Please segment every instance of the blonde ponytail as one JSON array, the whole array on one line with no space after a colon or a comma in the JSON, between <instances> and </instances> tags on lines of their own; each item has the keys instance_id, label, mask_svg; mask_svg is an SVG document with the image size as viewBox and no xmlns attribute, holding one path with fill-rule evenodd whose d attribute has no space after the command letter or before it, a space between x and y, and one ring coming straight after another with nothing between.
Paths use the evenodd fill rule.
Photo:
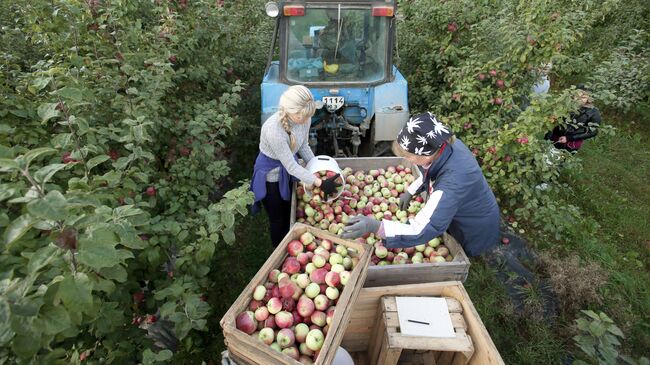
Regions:
<instances>
[{"instance_id":1,"label":"blonde ponytail","mask_svg":"<svg viewBox=\"0 0 650 365\"><path fill-rule=\"evenodd\" d=\"M289 124L289 118L287 113L281 109L279 113L279 118L283 128L289 135L290 141L290 147L292 151L294 150L296 143L295 137L293 133Z\"/></svg>"},{"instance_id":2,"label":"blonde ponytail","mask_svg":"<svg viewBox=\"0 0 650 365\"><path fill-rule=\"evenodd\" d=\"M316 103L313 98L313 95L307 87L300 85L295 85L288 88L282 95L279 102L279 112L278 116L284 130L289 134L290 140L290 147L292 151L296 146L296 139L291 129L289 122L289 114L298 114L304 118L313 116L316 110Z\"/></svg>"}]
</instances>

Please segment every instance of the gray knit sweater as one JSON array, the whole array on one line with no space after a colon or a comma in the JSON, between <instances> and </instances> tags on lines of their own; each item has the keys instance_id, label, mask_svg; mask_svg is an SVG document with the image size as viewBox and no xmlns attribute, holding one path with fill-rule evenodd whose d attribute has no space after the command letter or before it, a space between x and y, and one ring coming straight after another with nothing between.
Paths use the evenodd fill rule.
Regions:
<instances>
[{"instance_id":1,"label":"gray knit sweater","mask_svg":"<svg viewBox=\"0 0 650 365\"><path fill-rule=\"evenodd\" d=\"M280 161L289 174L310 185L314 183L316 179L309 171L301 166L294 160L293 155L297 152L306 163L310 161L314 156L308 144L310 123L296 124L289 121L295 140L295 147L293 152L290 147L290 138L288 133L284 130L276 112L266 120L261 129L259 149L263 153L269 157ZM267 173L266 182L277 182L279 179L279 167Z\"/></svg>"}]
</instances>

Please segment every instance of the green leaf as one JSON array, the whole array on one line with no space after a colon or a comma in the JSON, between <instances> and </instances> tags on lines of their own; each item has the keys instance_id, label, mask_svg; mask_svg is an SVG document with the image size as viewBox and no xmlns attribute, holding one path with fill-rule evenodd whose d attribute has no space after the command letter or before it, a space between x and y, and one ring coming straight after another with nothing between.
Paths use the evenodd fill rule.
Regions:
<instances>
[{"instance_id":1,"label":"green leaf","mask_svg":"<svg viewBox=\"0 0 650 365\"><path fill-rule=\"evenodd\" d=\"M80 313L88 311L92 305L92 284L86 274L77 272L74 276L70 275L66 276L59 284L58 296L60 297L66 307L71 311Z\"/></svg>"},{"instance_id":2,"label":"green leaf","mask_svg":"<svg viewBox=\"0 0 650 365\"><path fill-rule=\"evenodd\" d=\"M235 242L236 238L234 232L235 231L231 228L228 228L223 230L222 235L227 244L232 244Z\"/></svg>"},{"instance_id":3,"label":"green leaf","mask_svg":"<svg viewBox=\"0 0 650 365\"><path fill-rule=\"evenodd\" d=\"M607 330L611 333L619 337L623 338L625 337L623 333L618 327L614 325L610 325Z\"/></svg>"},{"instance_id":4,"label":"green leaf","mask_svg":"<svg viewBox=\"0 0 650 365\"><path fill-rule=\"evenodd\" d=\"M589 326L589 330L592 334L592 335L596 337L600 337L605 333L606 329L604 325L602 323L594 321Z\"/></svg>"},{"instance_id":5,"label":"green leaf","mask_svg":"<svg viewBox=\"0 0 650 365\"><path fill-rule=\"evenodd\" d=\"M158 362L163 362L168 360L173 357L173 353L169 350L163 350L156 354L152 351L150 349L146 349L143 353L143 365L150 365L154 364Z\"/></svg>"},{"instance_id":6,"label":"green leaf","mask_svg":"<svg viewBox=\"0 0 650 365\"><path fill-rule=\"evenodd\" d=\"M88 168L89 170L110 159L111 158L107 155L99 155L90 159L87 163Z\"/></svg>"},{"instance_id":7,"label":"green leaf","mask_svg":"<svg viewBox=\"0 0 650 365\"><path fill-rule=\"evenodd\" d=\"M0 296L0 346L4 346L11 340L15 333L11 328L10 315L11 313L9 304L4 296Z\"/></svg>"},{"instance_id":8,"label":"green leaf","mask_svg":"<svg viewBox=\"0 0 650 365\"><path fill-rule=\"evenodd\" d=\"M58 95L64 98L77 102L82 100L83 98L83 94L81 90L76 88L66 86L60 89L55 91L54 94Z\"/></svg>"},{"instance_id":9,"label":"green leaf","mask_svg":"<svg viewBox=\"0 0 650 365\"><path fill-rule=\"evenodd\" d=\"M19 169L19 166L17 162L12 159L4 158L0 158L0 171L5 172L13 170Z\"/></svg>"},{"instance_id":10,"label":"green leaf","mask_svg":"<svg viewBox=\"0 0 650 365\"><path fill-rule=\"evenodd\" d=\"M594 312L590 310L582 310L583 313L595 320L600 320L600 317Z\"/></svg>"},{"instance_id":11,"label":"green leaf","mask_svg":"<svg viewBox=\"0 0 650 365\"><path fill-rule=\"evenodd\" d=\"M27 204L27 209L33 216L54 221L61 221L66 219L66 199L59 191L53 190L48 193L45 197L34 200Z\"/></svg>"},{"instance_id":12,"label":"green leaf","mask_svg":"<svg viewBox=\"0 0 650 365\"><path fill-rule=\"evenodd\" d=\"M99 272L101 275L107 279L114 280L122 283L126 282L127 278L127 273L124 267L118 264L114 266L106 268L102 268Z\"/></svg>"},{"instance_id":13,"label":"green leaf","mask_svg":"<svg viewBox=\"0 0 650 365\"><path fill-rule=\"evenodd\" d=\"M233 227L233 226L235 222L235 217L233 213L231 212L225 212L222 217L223 217L223 221L226 227L228 228Z\"/></svg>"},{"instance_id":14,"label":"green leaf","mask_svg":"<svg viewBox=\"0 0 650 365\"><path fill-rule=\"evenodd\" d=\"M6 245L10 245L19 239L33 226L34 222L34 218L28 214L25 214L15 219L6 229L3 236L3 240Z\"/></svg>"},{"instance_id":15,"label":"green leaf","mask_svg":"<svg viewBox=\"0 0 650 365\"><path fill-rule=\"evenodd\" d=\"M39 351L40 347L40 342L38 338L34 338L31 334L17 334L14 338L12 342L12 348L13 352L20 357L24 358L28 358L33 356Z\"/></svg>"},{"instance_id":16,"label":"green leaf","mask_svg":"<svg viewBox=\"0 0 650 365\"><path fill-rule=\"evenodd\" d=\"M33 160L43 155L57 152L57 150L53 148L45 147L41 147L28 151L23 157L25 161L27 168Z\"/></svg>"},{"instance_id":17,"label":"green leaf","mask_svg":"<svg viewBox=\"0 0 650 365\"><path fill-rule=\"evenodd\" d=\"M44 103L39 106L37 111L40 118L43 123L47 122L50 119L59 116L60 114L59 110L56 109L58 104L59 103Z\"/></svg>"},{"instance_id":18,"label":"green leaf","mask_svg":"<svg viewBox=\"0 0 650 365\"><path fill-rule=\"evenodd\" d=\"M65 168L70 165L64 164L51 164L41 168L34 173L34 178L38 183L43 184L49 181L53 177L55 173Z\"/></svg>"},{"instance_id":19,"label":"green leaf","mask_svg":"<svg viewBox=\"0 0 650 365\"><path fill-rule=\"evenodd\" d=\"M50 263L61 251L55 245L51 244L49 246L43 247L31 255L27 267L29 273L35 273Z\"/></svg>"},{"instance_id":20,"label":"green leaf","mask_svg":"<svg viewBox=\"0 0 650 365\"><path fill-rule=\"evenodd\" d=\"M102 268L115 266L122 261L118 252L115 248L117 241L114 233L106 229L99 229L94 231L90 235L80 238L78 245L78 253L77 258L79 262L92 268L98 270Z\"/></svg>"},{"instance_id":21,"label":"green leaf","mask_svg":"<svg viewBox=\"0 0 650 365\"><path fill-rule=\"evenodd\" d=\"M50 335L54 335L62 332L68 329L72 324L69 316L67 312L63 306L59 305L60 306L47 306L41 309L38 318L41 322L44 334Z\"/></svg>"},{"instance_id":22,"label":"green leaf","mask_svg":"<svg viewBox=\"0 0 650 365\"><path fill-rule=\"evenodd\" d=\"M28 89L32 94L36 94L36 93L44 88L51 82L52 78L53 77L41 77L36 79L32 82L28 88Z\"/></svg>"}]
</instances>

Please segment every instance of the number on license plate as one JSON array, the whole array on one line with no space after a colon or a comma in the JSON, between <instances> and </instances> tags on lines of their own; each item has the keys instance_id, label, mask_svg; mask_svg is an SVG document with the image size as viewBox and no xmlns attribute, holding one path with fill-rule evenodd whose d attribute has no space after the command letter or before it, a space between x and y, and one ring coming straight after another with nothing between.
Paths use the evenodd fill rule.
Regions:
<instances>
[{"instance_id":1,"label":"number on license plate","mask_svg":"<svg viewBox=\"0 0 650 365\"><path fill-rule=\"evenodd\" d=\"M340 109L344 104L344 97L338 96L333 97L331 96L327 96L322 98L322 101L330 111L334 111Z\"/></svg>"}]
</instances>

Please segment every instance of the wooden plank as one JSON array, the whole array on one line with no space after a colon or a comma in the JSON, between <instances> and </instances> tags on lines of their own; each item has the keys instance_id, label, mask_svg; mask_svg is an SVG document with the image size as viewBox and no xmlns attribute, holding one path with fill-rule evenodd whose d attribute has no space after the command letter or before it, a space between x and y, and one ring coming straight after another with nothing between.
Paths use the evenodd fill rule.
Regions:
<instances>
[{"instance_id":1,"label":"wooden plank","mask_svg":"<svg viewBox=\"0 0 650 365\"><path fill-rule=\"evenodd\" d=\"M383 336L382 340L381 350L378 356L376 364L374 361L370 364L377 365L396 365L399 360L402 350L402 348L394 348L390 346L387 336Z\"/></svg>"},{"instance_id":2,"label":"wooden plank","mask_svg":"<svg viewBox=\"0 0 650 365\"><path fill-rule=\"evenodd\" d=\"M286 247L291 240L296 239L304 232L310 232L320 239L327 239L336 244L343 245L356 251L359 258L358 264L352 272L349 281L338 300L337 307L319 356L316 360L315 365L330 365L337 351L329 351L338 347L343 336L359 292L364 282L371 253L369 246L346 240L322 230L303 224L296 224L264 264L235 301L220 321L229 350L237 354L242 358L255 364L288 365L299 365L297 361L277 352L268 346L262 344L256 339L236 329L235 324L235 317L247 308L252 296L255 287L266 282L269 272L275 268L279 268L287 256Z\"/></svg>"},{"instance_id":3,"label":"wooden plank","mask_svg":"<svg viewBox=\"0 0 650 365\"><path fill-rule=\"evenodd\" d=\"M462 305L458 300L448 297L443 298L446 300L449 312L452 313L462 313ZM395 296L388 296L384 299L386 304L386 311L393 312L397 312L397 306Z\"/></svg>"},{"instance_id":4,"label":"wooden plank","mask_svg":"<svg viewBox=\"0 0 650 365\"><path fill-rule=\"evenodd\" d=\"M389 336L389 345L393 348L426 350L445 351L455 351L466 352L473 351L473 347L470 341L467 340L467 335L464 334L458 335L454 338L435 338L425 337L403 336L399 334L396 336Z\"/></svg>"},{"instance_id":5,"label":"wooden plank","mask_svg":"<svg viewBox=\"0 0 650 365\"><path fill-rule=\"evenodd\" d=\"M439 365L450 365L453 360L453 358L455 354L454 352L443 352L442 351L437 361Z\"/></svg>"},{"instance_id":6,"label":"wooden plank","mask_svg":"<svg viewBox=\"0 0 650 365\"><path fill-rule=\"evenodd\" d=\"M424 354L423 355L423 365L437 365L437 363L434 351L428 351Z\"/></svg>"},{"instance_id":7,"label":"wooden plank","mask_svg":"<svg viewBox=\"0 0 650 365\"><path fill-rule=\"evenodd\" d=\"M368 268L368 273L366 282L364 287L370 287L400 285L448 281L461 281L466 279L469 269L469 262L460 262L453 261L449 262L396 265L373 265Z\"/></svg>"},{"instance_id":8,"label":"wooden plank","mask_svg":"<svg viewBox=\"0 0 650 365\"><path fill-rule=\"evenodd\" d=\"M376 364L381 348L384 338L386 335L386 330L385 326L386 322L384 319L385 312L378 310L376 316L374 328L371 334L370 346L368 348L368 352L371 364Z\"/></svg>"}]
</instances>

